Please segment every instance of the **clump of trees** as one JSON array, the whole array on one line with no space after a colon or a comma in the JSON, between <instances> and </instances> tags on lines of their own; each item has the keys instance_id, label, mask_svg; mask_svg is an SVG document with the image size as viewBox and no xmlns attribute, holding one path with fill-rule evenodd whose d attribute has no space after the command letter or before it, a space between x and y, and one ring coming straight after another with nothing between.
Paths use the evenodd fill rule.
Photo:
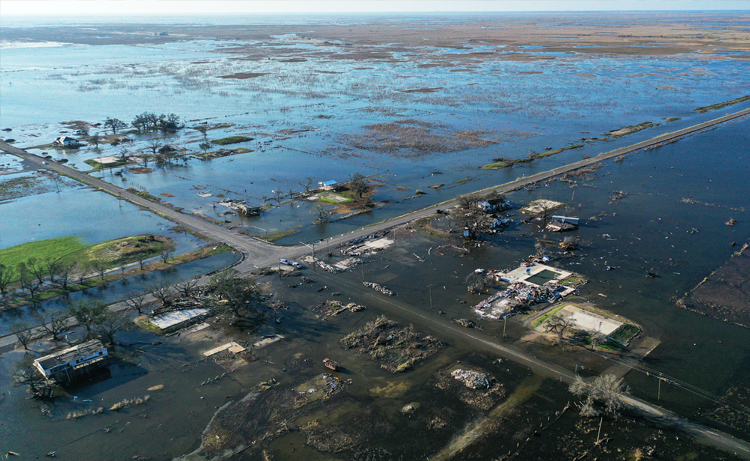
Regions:
<instances>
[{"instance_id":1,"label":"clump of trees","mask_svg":"<svg viewBox=\"0 0 750 461\"><path fill-rule=\"evenodd\" d=\"M169 132L177 131L180 127L180 117L173 113L167 114L162 114L158 115L151 112L144 112L141 114L136 116L133 121L132 124L139 133L156 131Z\"/></svg>"},{"instance_id":2,"label":"clump of trees","mask_svg":"<svg viewBox=\"0 0 750 461\"><path fill-rule=\"evenodd\" d=\"M351 191L357 194L360 198L366 193L370 190L370 186L367 182L365 176L359 173L354 173L350 178L348 182L348 186Z\"/></svg>"},{"instance_id":3,"label":"clump of trees","mask_svg":"<svg viewBox=\"0 0 750 461\"><path fill-rule=\"evenodd\" d=\"M207 290L210 294L208 303L213 310L230 318L232 324L239 324L260 319L262 313L260 309L265 307L265 299L257 283L251 278L241 277L235 269L226 269L213 276L210 281Z\"/></svg>"}]
</instances>

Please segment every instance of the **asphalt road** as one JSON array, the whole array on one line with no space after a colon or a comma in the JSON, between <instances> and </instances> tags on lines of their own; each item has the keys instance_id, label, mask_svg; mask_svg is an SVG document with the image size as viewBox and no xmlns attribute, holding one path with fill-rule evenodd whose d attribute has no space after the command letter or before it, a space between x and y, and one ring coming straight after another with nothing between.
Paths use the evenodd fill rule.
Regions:
<instances>
[{"instance_id":1,"label":"asphalt road","mask_svg":"<svg viewBox=\"0 0 750 461\"><path fill-rule=\"evenodd\" d=\"M278 263L279 258L296 259L312 250L306 246L277 246L262 240L246 236L220 226L199 217L183 213L158 203L140 197L124 189L54 161L47 161L43 158L16 147L0 141L0 150L19 156L39 167L60 173L160 214L181 225L199 232L217 241L224 242L243 254L243 261L234 268L243 273L249 273L259 267L265 267ZM519 178L509 183L489 188L478 192L487 193L494 190L502 194L613 158L665 142L750 114L749 108L696 125L631 145L600 154L596 156L526 177ZM352 239L365 236L405 224L417 219L435 214L436 209L454 206L456 199L421 209L410 213L350 232L342 234L313 243L317 251L323 251L340 246Z\"/></svg>"},{"instance_id":2,"label":"asphalt road","mask_svg":"<svg viewBox=\"0 0 750 461\"><path fill-rule=\"evenodd\" d=\"M60 173L160 214L179 224L234 247L243 254L243 261L234 268L245 274L258 268L276 264L280 258L295 259L311 250L306 246L281 247L231 231L198 217L181 213L163 205L142 198L124 189L53 161L47 162L43 158L1 141L0 149L23 158L39 167ZM730 120L750 114L750 108L674 132L661 135L657 137L531 176L519 178L512 182L483 190L478 192L487 193L494 190L502 194L569 172L648 147L671 141ZM553 364L546 363L507 345L500 344L475 332L470 332L443 321L432 319L384 297L363 291L366 295L380 299L382 304L422 323L429 321L434 328L436 324L450 335L463 337L492 350L508 358L566 382L572 382L575 378L574 373ZM708 429L650 404L628 396L622 396L625 402L661 424L678 428L699 439L743 458L750 459L750 444L720 432ZM436 213L437 208L451 207L456 199L425 208L380 223L316 242L316 251L324 251L344 244L351 239L387 230ZM15 339L13 334L0 339L0 346L13 344ZM327 275L322 275L330 280L332 286L344 283ZM122 302L113 306L117 309L124 309Z\"/></svg>"}]
</instances>

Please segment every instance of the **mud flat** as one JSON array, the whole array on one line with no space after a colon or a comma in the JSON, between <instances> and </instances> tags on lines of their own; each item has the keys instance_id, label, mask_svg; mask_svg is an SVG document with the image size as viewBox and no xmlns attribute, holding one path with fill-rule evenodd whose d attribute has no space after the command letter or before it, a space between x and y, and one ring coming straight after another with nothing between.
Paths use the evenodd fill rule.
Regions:
<instances>
[{"instance_id":1,"label":"mud flat","mask_svg":"<svg viewBox=\"0 0 750 461\"><path fill-rule=\"evenodd\" d=\"M708 276L684 297L677 301L677 306L719 320L736 324L750 329L750 254L750 245L745 244L727 263Z\"/></svg>"}]
</instances>

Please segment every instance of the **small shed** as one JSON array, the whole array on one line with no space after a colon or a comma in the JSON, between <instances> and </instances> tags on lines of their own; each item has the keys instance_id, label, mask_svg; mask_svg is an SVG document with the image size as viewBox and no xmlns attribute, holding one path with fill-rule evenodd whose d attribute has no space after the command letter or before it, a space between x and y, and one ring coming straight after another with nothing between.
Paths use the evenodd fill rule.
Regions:
<instances>
[{"instance_id":1,"label":"small shed","mask_svg":"<svg viewBox=\"0 0 750 461\"><path fill-rule=\"evenodd\" d=\"M53 353L35 360L34 364L39 371L47 378L57 380L70 380L75 376L85 371L89 371L92 367L104 365L108 357L108 350L103 345L100 340L92 340L87 342Z\"/></svg>"},{"instance_id":2,"label":"small shed","mask_svg":"<svg viewBox=\"0 0 750 461\"><path fill-rule=\"evenodd\" d=\"M329 180L325 181L321 181L318 183L320 188L323 190L328 191L335 191L339 186L338 182L334 180Z\"/></svg>"},{"instance_id":3,"label":"small shed","mask_svg":"<svg viewBox=\"0 0 750 461\"><path fill-rule=\"evenodd\" d=\"M59 136L54 140L53 145L57 146L68 147L76 147L80 145L80 142L75 138L67 136Z\"/></svg>"}]
</instances>

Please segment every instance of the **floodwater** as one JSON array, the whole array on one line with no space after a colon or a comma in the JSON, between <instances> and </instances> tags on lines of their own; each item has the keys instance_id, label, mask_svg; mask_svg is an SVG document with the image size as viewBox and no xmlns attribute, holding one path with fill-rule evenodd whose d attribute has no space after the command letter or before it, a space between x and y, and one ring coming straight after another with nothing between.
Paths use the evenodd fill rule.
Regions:
<instances>
[{"instance_id":1,"label":"floodwater","mask_svg":"<svg viewBox=\"0 0 750 461\"><path fill-rule=\"evenodd\" d=\"M748 87L749 74L734 61L683 55L664 57L597 57L568 53L551 60L527 62L475 59L472 72L450 72L450 67L419 68L417 64L468 51L424 48L421 55L372 62L315 59L314 51L345 53L333 43L313 46L293 34L258 44L263 53L295 53L308 61L235 60L227 52L233 42L188 41L167 45L105 47L85 46L2 50L3 123L22 147L44 144L65 130L59 122L73 120L101 121L108 116L128 120L142 111L173 112L190 121L228 122L235 126L209 132L210 139L241 133L258 138L244 145L255 152L206 161L190 159L185 164L138 175L125 172L126 184L155 194L171 193L170 203L215 217L216 194L262 202L280 189L300 191L305 178L342 180L357 171L382 181L373 199L383 205L373 213L322 226L311 226L310 202L281 203L258 218L239 218L248 232L261 233L300 227L299 233L280 242L291 244L332 235L471 191L534 173L747 107L748 103L717 112L697 115L693 108L737 97ZM0 380L1 440L25 455L41 456L53 450L72 459L96 453L107 459L131 459L134 455L166 460L198 449L201 433L221 406L242 399L258 382L277 379L281 390L322 373L321 359L328 356L340 362L354 382L340 399L289 424L295 428L318 418L329 424L354 426L381 420L382 438L362 443L413 460L438 452L482 413L469 410L432 386L437 372L460 360L491 372L510 392L525 387L531 371L498 358L468 339L445 334L452 318L476 318L470 308L484 297L467 293L464 278L476 268L508 269L535 252L536 239L562 239L521 223L517 211L513 226L463 255L421 236L400 231L395 245L348 272L334 276L304 269L315 283L300 286L297 278L260 277L276 297L291 304L281 325L264 324L256 331L224 331L238 341L256 341L262 334L282 333L285 340L254 352L261 359L208 384L203 384L227 371L199 353L217 345L222 327L215 327L214 339L192 341L188 334L154 345L158 338L138 330L122 334L121 342L140 346L115 348L118 356L109 376L57 398L47 417L6 379ZM564 202L585 223L571 235L582 236L582 250L574 257L553 262L591 280L580 291L580 298L644 326L643 334L662 342L643 362L652 372L632 371L625 377L634 395L656 403L657 373L670 377L661 387L659 405L747 440L748 428L710 423L704 415L730 388L750 388L746 368L750 351L749 330L676 308L673 301L726 261L750 235L750 222L744 219L750 163L750 120L745 118L657 149L628 155L623 162L610 161L575 187L561 181L510 194L507 199L519 205L540 197ZM168 233L172 223L89 189L67 188L0 203L0 248L35 239L77 234L89 243L137 233ZM440 339L447 347L410 372L392 376L368 358L339 348L338 339L381 313ZM352 137L368 132L366 125L411 118L440 126L438 131L482 130L499 144L447 152L380 152ZM505 340L499 322L479 321L488 337L565 366L585 364L587 377L608 369L616 357L582 351L572 353L522 340L528 330L511 318ZM531 150L562 147L608 131L650 120L662 125L609 142L593 141L583 148L505 170L485 171L477 168L499 156L522 158ZM539 426L571 399L564 386L547 379L522 407L517 426ZM294 431L271 442L267 450L281 459L340 459L310 448L303 433ZM484 459L516 446L515 433L506 427L472 445L469 452ZM133 135L132 152L142 151L153 138L195 151L203 136L187 128L174 136ZM365 304L370 309L321 322L311 308L328 298ZM67 413L90 409L149 394L149 402L121 411L66 420ZM86 170L84 159L117 153L117 147L48 152ZM450 409L455 424L442 432L425 431L426 421L441 415L440 408ZM362 280L379 282L398 294L384 300L362 286ZM127 287L117 283L94 295L110 300L140 283L133 279ZM9 377L21 351L0 356L0 375ZM238 72L269 73L246 81L215 78ZM580 419L567 412L559 432L571 434ZM680 455L693 460L691 442L671 440ZM184 252L200 244L188 235L173 235ZM398 411L409 402L423 403L413 419ZM561 441L539 437L538 450L559 449ZM300 352L313 366L296 370L289 364ZM626 433L627 425L609 420L611 434ZM39 100L59 100L56 111L46 111ZM436 93L405 93L401 90L439 87ZM106 170L98 175L119 185L123 181ZM429 194L397 204L418 189ZM196 272L207 271L209 260L194 263ZM58 57L76 55L75 67ZM611 200L617 190L628 193L622 200ZM318 130L284 135L286 129ZM601 453L601 459L619 459L620 455ZM730 217L739 220L735 227L724 224ZM685 197L707 205L683 203ZM261 405L274 394L261 394ZM80 204L60 214L70 202ZM682 117L668 125L665 117Z\"/></svg>"}]
</instances>

